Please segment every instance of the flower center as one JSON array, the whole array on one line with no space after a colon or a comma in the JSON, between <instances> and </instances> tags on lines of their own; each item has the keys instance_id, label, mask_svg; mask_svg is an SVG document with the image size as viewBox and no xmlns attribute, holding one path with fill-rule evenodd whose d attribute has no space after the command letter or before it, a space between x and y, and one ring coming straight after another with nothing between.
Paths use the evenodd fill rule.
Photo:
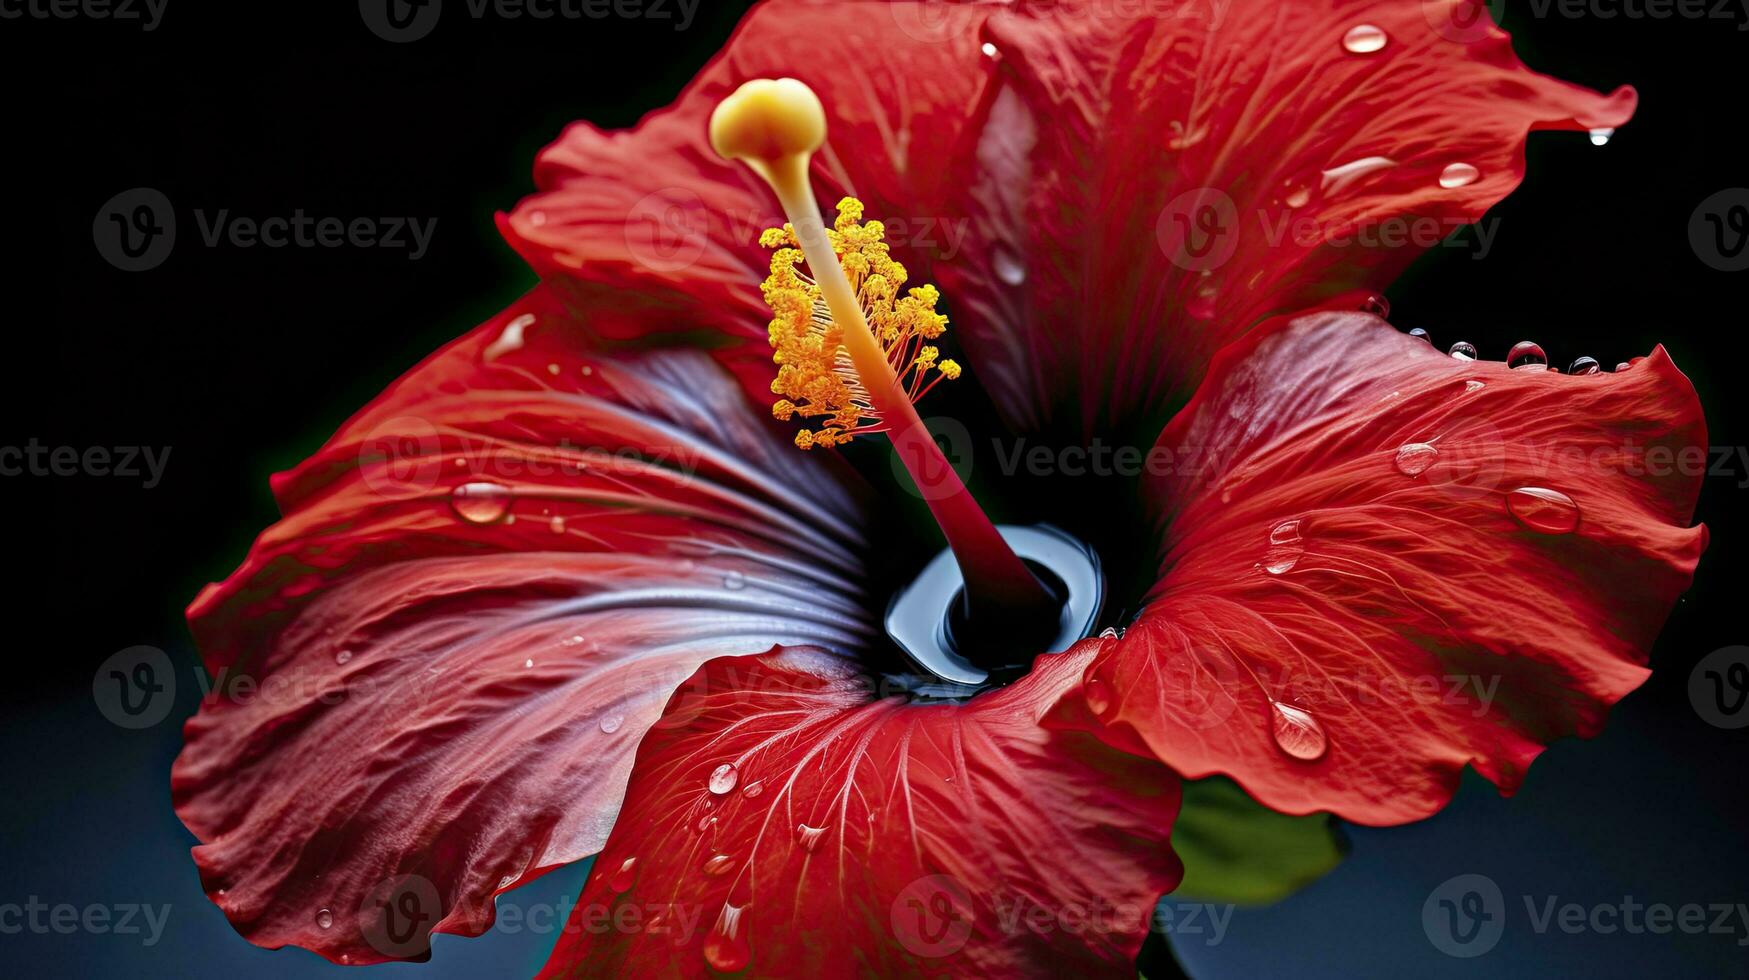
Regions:
<instances>
[{"instance_id":1,"label":"flower center","mask_svg":"<svg viewBox=\"0 0 1749 980\"><path fill-rule=\"evenodd\" d=\"M774 312L769 332L779 373L773 383L775 417L822 418L818 428L799 430L795 443L802 448L838 446L861 434L886 434L946 538L963 580L963 625L953 631L958 652L980 665L1005 666L1039 651L1056 634L1063 602L1034 575L980 508L921 421L912 403L943 378L956 378L962 369L930 343L944 333L947 319L934 310L940 294L928 284L898 294L907 279L905 269L890 256L880 222L862 223L862 204L849 197L840 203L833 229L826 228L808 182L810 159L826 138L825 110L812 89L796 79L757 79L744 84L715 108L708 128L712 145L723 158L744 162L772 188L789 223L761 234L761 244L775 248L764 293Z\"/></svg>"}]
</instances>

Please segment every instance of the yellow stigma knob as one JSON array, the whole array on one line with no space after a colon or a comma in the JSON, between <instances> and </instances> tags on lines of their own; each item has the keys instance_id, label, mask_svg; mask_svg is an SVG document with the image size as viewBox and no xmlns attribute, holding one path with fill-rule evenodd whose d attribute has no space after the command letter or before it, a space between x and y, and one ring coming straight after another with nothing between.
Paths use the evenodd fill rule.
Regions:
<instances>
[{"instance_id":1,"label":"yellow stigma knob","mask_svg":"<svg viewBox=\"0 0 1749 980\"><path fill-rule=\"evenodd\" d=\"M820 99L804 82L791 78L750 80L716 106L709 123L709 137L714 150L726 159L769 165L784 158L809 155L823 144L826 133L826 116Z\"/></svg>"}]
</instances>

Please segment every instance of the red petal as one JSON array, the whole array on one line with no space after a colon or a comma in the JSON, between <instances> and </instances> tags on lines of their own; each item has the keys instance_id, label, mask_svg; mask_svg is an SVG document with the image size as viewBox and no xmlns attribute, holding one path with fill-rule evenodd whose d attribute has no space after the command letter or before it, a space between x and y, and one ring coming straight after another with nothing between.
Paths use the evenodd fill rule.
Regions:
<instances>
[{"instance_id":1,"label":"red petal","mask_svg":"<svg viewBox=\"0 0 1749 980\"><path fill-rule=\"evenodd\" d=\"M904 262L924 270L935 255L958 244L944 231L935 201L945 174L939 163L966 126L990 67L978 53L977 26L993 8L925 2L891 4L794 2L762 4L747 16L728 45L671 107L651 114L633 131L609 132L577 122L541 154L535 171L539 190L500 222L508 238L550 285L579 309L589 309L588 329L604 338L622 340L654 333L704 332L723 359L751 357L767 375L749 382L764 397L770 377L766 324L771 317L759 291L771 254L756 243L760 231L784 221L770 190L743 165L721 161L706 140L706 122L719 101L748 78L788 76L808 81L825 99L831 122L828 143L814 159L815 187L825 207L846 193L863 198L870 217L884 219Z\"/></svg>"},{"instance_id":2,"label":"red petal","mask_svg":"<svg viewBox=\"0 0 1749 980\"><path fill-rule=\"evenodd\" d=\"M1089 707L1101 708L1111 741L1150 751L1187 778L1227 773L1264 804L1291 814L1327 810L1362 824L1392 824L1426 817L1447 803L1466 763L1510 793L1546 743L1564 734L1594 735L1611 705L1645 680L1647 651L1705 547L1705 528L1688 526L1704 469L1706 432L1694 391L1661 348L1622 373L1575 377L1454 359L1359 314L1319 314L1267 326L1221 353L1193 401L1164 432L1151 465L1166 475L1153 488L1168 525L1164 578L1136 625L1096 660L1088 676ZM1546 493L1514 495L1526 487L1569 496L1571 511Z\"/></svg>"},{"instance_id":3,"label":"red petal","mask_svg":"<svg viewBox=\"0 0 1749 980\"><path fill-rule=\"evenodd\" d=\"M1473 0L1294 3L1254 0L1183 5L1162 16L1155 5L1088 1L993 16L984 32L1000 52L1001 78L989 96L989 110L952 163L959 192L943 213L973 216L972 233L958 257L938 274L975 370L1013 418L1035 424L1057 417L1072 425L1126 420L1188 394L1213 352L1270 313L1300 310L1362 285L1381 288L1424 248L1477 217L1520 183L1526 133L1536 128L1614 127L1630 117L1637 97L1626 87L1607 97L1530 72ZM1423 236L1395 247L1324 243L1358 229ZM1343 39L1362 26L1382 31L1384 47L1351 54ZM1479 175L1462 186L1442 187L1441 175L1451 165L1469 165Z\"/></svg>"},{"instance_id":4,"label":"red petal","mask_svg":"<svg viewBox=\"0 0 1749 980\"><path fill-rule=\"evenodd\" d=\"M550 976L705 976L742 969L760 977L867 975L992 976L1134 976L1133 962L1157 900L1182 873L1166 842L1179 801L1178 778L1158 764L1105 748L1082 733L1042 729L1037 719L1079 676L1100 641L1088 641L1065 654L1041 657L1030 676L959 706L870 699L870 688L843 660L801 649L707 663L640 747L624 812L543 975Z\"/></svg>"},{"instance_id":5,"label":"red petal","mask_svg":"<svg viewBox=\"0 0 1749 980\"><path fill-rule=\"evenodd\" d=\"M206 889L248 939L264 946L296 944L349 963L424 957L429 931L477 934L492 924L491 894L599 849L614 819L638 740L672 690L704 659L800 642L855 650L870 629L857 598L856 518L844 491L749 407L738 386L702 353L679 351L583 358L583 333L538 292L419 366L277 486L287 517L262 535L239 571L194 602L189 621L221 688L189 723L172 785L178 813L203 843L194 850ZM416 876L421 927L408 938L388 936L379 902L407 876ZM452 487L503 487L453 499Z\"/></svg>"}]
</instances>

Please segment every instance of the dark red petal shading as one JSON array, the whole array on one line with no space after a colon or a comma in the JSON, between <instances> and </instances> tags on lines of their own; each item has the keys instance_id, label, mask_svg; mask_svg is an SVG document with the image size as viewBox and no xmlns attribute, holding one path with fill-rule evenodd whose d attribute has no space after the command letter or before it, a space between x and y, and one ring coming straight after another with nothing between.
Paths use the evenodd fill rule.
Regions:
<instances>
[{"instance_id":1,"label":"dark red petal shading","mask_svg":"<svg viewBox=\"0 0 1749 980\"><path fill-rule=\"evenodd\" d=\"M539 291L435 355L394 385L308 461L275 481L286 517L263 533L238 572L196 598L189 621L218 688L188 725L172 779L177 812L202 843L193 850L206 889L243 935L261 946L301 945L344 963L425 956L425 931L476 935L492 923L492 894L600 849L613 822L638 741L674 688L705 659L801 642L854 651L870 628L860 604L856 509L817 461L799 455L707 355L687 350L588 356L585 332ZM384 883L410 874L428 882L419 941L385 943L375 904ZM493 493L452 500L453 487L491 482L513 493L498 516Z\"/></svg>"},{"instance_id":2,"label":"dark red petal shading","mask_svg":"<svg viewBox=\"0 0 1749 980\"><path fill-rule=\"evenodd\" d=\"M1110 741L1152 754L1188 778L1228 774L1260 802L1292 815L1324 810L1365 825L1395 824L1428 816L1449 801L1466 763L1509 794L1546 743L1563 735L1597 733L1610 706L1645 680L1648 649L1705 547L1705 528L1689 526L1704 467L1706 428L1693 389L1661 347L1625 372L1575 377L1454 359L1368 315L1325 313L1271 323L1220 353L1196 396L1161 436L1152 466L1166 474L1151 489L1165 522L1163 578L1137 623L1096 659L1088 674L1088 706L1100 709ZM1508 510L1508 497L1522 487L1558 491L1577 503L1578 527L1562 534L1546 505L1523 523ZM1311 762L1294 757L1275 736L1310 757L1318 745L1304 718L1321 729L1327 748Z\"/></svg>"},{"instance_id":3,"label":"dark red petal shading","mask_svg":"<svg viewBox=\"0 0 1749 980\"><path fill-rule=\"evenodd\" d=\"M1085 733L1044 729L1038 720L1051 703L1073 688L1101 640L1089 640L1062 654L1041 657L1027 678L963 704L914 704L876 699L846 661L812 650L707 662L641 746L622 816L543 975L700 977L740 971L759 977L885 976L1134 976L1134 960L1158 897L1177 882L1181 869L1167 842L1180 797L1177 777L1158 763L1106 748Z\"/></svg>"},{"instance_id":4,"label":"dark red petal shading","mask_svg":"<svg viewBox=\"0 0 1749 980\"><path fill-rule=\"evenodd\" d=\"M750 358L749 386L765 398L770 377L766 324L771 315L759 291L771 254L756 243L761 229L784 223L772 193L744 165L721 161L707 143L706 121L720 100L749 78L796 77L812 85L825 101L831 121L828 142L814 158L815 189L824 208L848 193L864 199L870 217L888 221L903 261L921 272L952 243L940 230L939 186L948 176L941 164L973 113L991 65L978 52L977 26L995 7L931 1L889 4L792 1L761 4L744 20L722 54L710 63L672 106L650 114L632 131L610 132L576 122L539 156L535 173L538 190L499 222L509 240L566 302L588 312L587 329L603 338L624 341L656 335L689 335L731 364Z\"/></svg>"},{"instance_id":5,"label":"dark red petal shading","mask_svg":"<svg viewBox=\"0 0 1749 980\"><path fill-rule=\"evenodd\" d=\"M1618 126L1631 115L1637 97L1625 87L1606 97L1525 69L1474 0L1373 0L1303 3L1258 0L1172 5L1084 2L1026 4L989 20L984 34L999 52L1000 75L968 146L950 162L960 192L943 203L943 214L973 217L969 241L936 275L955 312L970 366L1015 422L1098 426L1187 397L1214 351L1270 314L1302 310L1363 286L1380 289L1426 246L1480 216L1522 180L1528 131ZM1362 227L1372 235L1431 234L1431 241L1390 241L1377 246L1325 244ZM1383 49L1353 54L1343 44L1348 32L1367 25L1384 32ZM1480 176L1462 187L1441 187L1443 170L1454 163L1472 165ZM1395 161L1391 167L1341 169L1376 156ZM1196 231L1185 249L1183 221Z\"/></svg>"}]
</instances>

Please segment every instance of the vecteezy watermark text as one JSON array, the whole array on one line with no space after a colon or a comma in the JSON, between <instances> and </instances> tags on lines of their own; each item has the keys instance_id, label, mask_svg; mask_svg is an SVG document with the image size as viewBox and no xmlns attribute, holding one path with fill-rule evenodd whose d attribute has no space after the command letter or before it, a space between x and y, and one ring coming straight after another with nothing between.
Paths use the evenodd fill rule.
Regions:
<instances>
[{"instance_id":1,"label":"vecteezy watermark text","mask_svg":"<svg viewBox=\"0 0 1749 980\"><path fill-rule=\"evenodd\" d=\"M160 940L171 910L170 904L128 903L93 903L82 905L46 902L32 894L25 901L0 904L0 935L17 935L22 933L72 935L78 934L132 936L141 936L141 946L154 947Z\"/></svg>"},{"instance_id":2,"label":"vecteezy watermark text","mask_svg":"<svg viewBox=\"0 0 1749 980\"><path fill-rule=\"evenodd\" d=\"M137 24L142 32L151 32L159 26L169 0L0 0L0 20L12 21L25 19L38 20L87 20Z\"/></svg>"},{"instance_id":3,"label":"vecteezy watermark text","mask_svg":"<svg viewBox=\"0 0 1749 980\"><path fill-rule=\"evenodd\" d=\"M472 20L597 21L612 19L627 20L672 21L674 31L685 31L692 25L701 0L464 0L464 14ZM423 39L434 30L444 10L443 0L359 0L360 17L372 33L391 43L406 43Z\"/></svg>"},{"instance_id":4,"label":"vecteezy watermark text","mask_svg":"<svg viewBox=\"0 0 1749 980\"><path fill-rule=\"evenodd\" d=\"M68 477L87 476L142 480L143 489L154 489L161 481L173 447L129 446L104 447L46 446L34 437L22 446L0 446L0 477Z\"/></svg>"}]
</instances>

